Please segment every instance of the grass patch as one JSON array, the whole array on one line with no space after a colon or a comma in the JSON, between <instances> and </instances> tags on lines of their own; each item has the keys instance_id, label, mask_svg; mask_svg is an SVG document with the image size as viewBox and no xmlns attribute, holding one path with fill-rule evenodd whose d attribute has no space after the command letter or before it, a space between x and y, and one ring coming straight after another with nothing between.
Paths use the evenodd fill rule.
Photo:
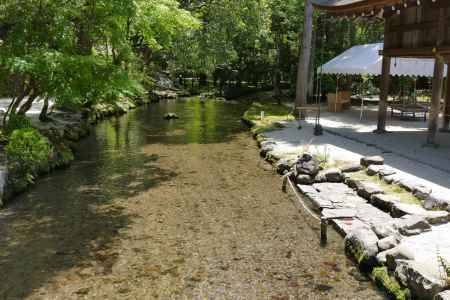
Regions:
<instances>
[{"instance_id":1,"label":"grass patch","mask_svg":"<svg viewBox=\"0 0 450 300\"><path fill-rule=\"evenodd\" d=\"M257 134L270 131L282 129L284 127L277 122L284 121L294 121L295 119L291 113L291 109L284 105L275 103L267 102L253 102L249 109L245 112L243 118L248 121L254 125L253 130L252 128L253 133ZM261 112L264 111L264 117L265 118L261 119Z\"/></svg>"},{"instance_id":2,"label":"grass patch","mask_svg":"<svg viewBox=\"0 0 450 300\"><path fill-rule=\"evenodd\" d=\"M404 203L421 205L422 204L421 200L417 198L411 193L403 189L399 186L394 184L387 184L384 180L380 179L378 175L370 176L366 174L366 170L362 170L362 171L351 173L351 178L364 181L370 181L375 183L380 186L381 189L387 194L391 194L399 198L400 201Z\"/></svg>"}]
</instances>

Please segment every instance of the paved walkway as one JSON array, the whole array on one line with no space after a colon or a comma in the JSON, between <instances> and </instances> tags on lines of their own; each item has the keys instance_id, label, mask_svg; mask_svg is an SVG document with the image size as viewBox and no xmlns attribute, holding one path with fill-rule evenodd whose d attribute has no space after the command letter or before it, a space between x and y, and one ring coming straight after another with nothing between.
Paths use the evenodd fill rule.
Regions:
<instances>
[{"instance_id":1,"label":"paved walkway","mask_svg":"<svg viewBox=\"0 0 450 300\"><path fill-rule=\"evenodd\" d=\"M412 121L388 120L387 129L392 132L382 135L376 135L372 133L376 126L376 111L372 110L367 111L365 118L360 122L359 117L359 109L355 109L342 113L335 113L323 112L321 118L321 123L325 130L324 136L313 136L313 128L314 120L307 120L307 124L303 123L303 129L298 131L296 122L288 123L286 129L267 133L268 138L277 142L276 152L297 154L301 150L307 148L312 152L319 152L323 155L327 154L333 160L359 161L362 156L373 155L381 155L386 159L386 164L394 168L404 176L423 183L431 187L436 191L450 192L450 133L438 133L438 140L441 144L440 148L423 147L427 132L427 124L422 121Z\"/></svg>"}]
</instances>

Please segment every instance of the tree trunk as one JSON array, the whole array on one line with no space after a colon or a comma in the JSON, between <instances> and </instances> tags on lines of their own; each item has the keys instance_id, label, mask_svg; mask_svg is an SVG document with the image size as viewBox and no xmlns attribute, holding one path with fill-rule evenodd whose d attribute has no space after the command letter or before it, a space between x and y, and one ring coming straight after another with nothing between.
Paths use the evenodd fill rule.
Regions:
<instances>
[{"instance_id":1,"label":"tree trunk","mask_svg":"<svg viewBox=\"0 0 450 300\"><path fill-rule=\"evenodd\" d=\"M48 113L49 101L48 97L45 97L44 102L44 104L42 108L41 112L39 116L39 120L42 122L46 122L48 119Z\"/></svg>"},{"instance_id":2,"label":"tree trunk","mask_svg":"<svg viewBox=\"0 0 450 300\"><path fill-rule=\"evenodd\" d=\"M295 107L304 106L307 102L308 73L310 63L311 53L313 16L313 8L311 0L306 0L305 9L305 17L303 34L301 48L302 50L299 59L297 77L296 92Z\"/></svg>"},{"instance_id":3,"label":"tree trunk","mask_svg":"<svg viewBox=\"0 0 450 300\"><path fill-rule=\"evenodd\" d=\"M32 105L34 101L38 96L38 94L37 92L33 92L28 98L25 103L22 104L18 112L16 113L19 115L25 115L32 106Z\"/></svg>"},{"instance_id":4,"label":"tree trunk","mask_svg":"<svg viewBox=\"0 0 450 300\"><path fill-rule=\"evenodd\" d=\"M391 58L383 55L382 64L381 84L380 93L380 98L378 110L378 121L377 128L374 133L385 133L387 112L387 104L389 92L390 72Z\"/></svg>"}]
</instances>

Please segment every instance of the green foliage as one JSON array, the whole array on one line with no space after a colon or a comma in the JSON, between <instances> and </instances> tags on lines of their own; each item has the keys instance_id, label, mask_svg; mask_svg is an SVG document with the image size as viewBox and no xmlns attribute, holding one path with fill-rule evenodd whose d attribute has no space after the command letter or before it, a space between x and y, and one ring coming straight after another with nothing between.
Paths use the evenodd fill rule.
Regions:
<instances>
[{"instance_id":1,"label":"green foliage","mask_svg":"<svg viewBox=\"0 0 450 300\"><path fill-rule=\"evenodd\" d=\"M11 135L8 144L5 149L8 159L8 163L11 175L10 178L13 189L17 191L23 190L25 188L34 181L35 176L42 172L46 172L49 170L50 166L49 162L52 154L52 147L48 139L42 136L37 130L29 128L30 129L22 129L14 130Z\"/></svg>"},{"instance_id":2,"label":"green foliage","mask_svg":"<svg viewBox=\"0 0 450 300\"><path fill-rule=\"evenodd\" d=\"M25 129L29 129L32 127L30 119L24 116L14 114L10 116L9 121L6 125L3 131L7 134L5 135L9 135L15 130Z\"/></svg>"}]
</instances>

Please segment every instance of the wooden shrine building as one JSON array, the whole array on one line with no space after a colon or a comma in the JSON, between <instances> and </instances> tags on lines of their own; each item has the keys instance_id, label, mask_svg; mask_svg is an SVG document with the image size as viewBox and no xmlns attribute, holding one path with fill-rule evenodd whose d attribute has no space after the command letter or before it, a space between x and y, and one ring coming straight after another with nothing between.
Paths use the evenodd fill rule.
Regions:
<instances>
[{"instance_id":1,"label":"wooden shrine building","mask_svg":"<svg viewBox=\"0 0 450 300\"><path fill-rule=\"evenodd\" d=\"M333 16L353 19L360 18L367 20L384 21L384 49L381 53L383 57L377 132L380 133L385 132L391 61L395 57L431 58L435 59L434 75L433 79L431 109L428 127L429 131L427 142L431 144L435 144L435 136L438 129L438 121L440 110L440 102L443 90L443 84L444 64L450 65L450 0L312 0L315 9L322 10ZM450 123L450 80L447 80L447 85L444 109L444 129L448 131Z\"/></svg>"}]
</instances>

